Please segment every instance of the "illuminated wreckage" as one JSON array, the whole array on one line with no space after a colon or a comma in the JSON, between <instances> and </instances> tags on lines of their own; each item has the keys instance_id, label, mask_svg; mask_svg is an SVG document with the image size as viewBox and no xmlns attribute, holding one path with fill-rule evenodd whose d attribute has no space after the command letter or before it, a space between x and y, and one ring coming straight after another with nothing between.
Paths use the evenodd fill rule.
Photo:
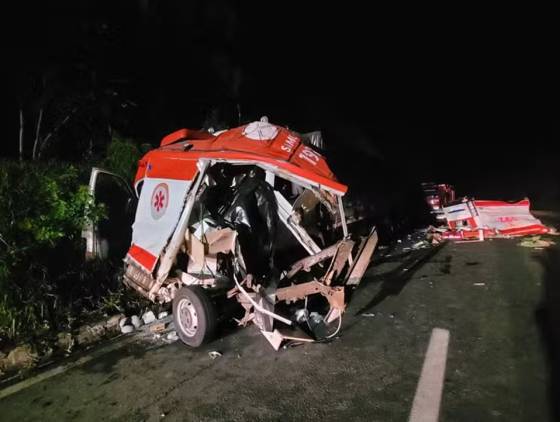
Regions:
<instances>
[{"instance_id":1,"label":"illuminated wreckage","mask_svg":"<svg viewBox=\"0 0 560 422\"><path fill-rule=\"evenodd\" d=\"M337 181L323 157L311 143L310 137L264 121L258 121L237 128L215 133L182 129L164 137L159 148L149 151L140 161L134 185L138 201L132 231L132 241L125 258L124 283L152 301L160 303L173 302L174 325L180 339L189 346L197 347L213 336L221 311L232 301L240 304L237 322L241 327L253 322L277 351L284 340L315 341L333 337L339 331L349 289L358 285L369 264L377 243L377 234L374 227L362 237L348 233L342 198L348 187Z\"/></svg>"}]
</instances>

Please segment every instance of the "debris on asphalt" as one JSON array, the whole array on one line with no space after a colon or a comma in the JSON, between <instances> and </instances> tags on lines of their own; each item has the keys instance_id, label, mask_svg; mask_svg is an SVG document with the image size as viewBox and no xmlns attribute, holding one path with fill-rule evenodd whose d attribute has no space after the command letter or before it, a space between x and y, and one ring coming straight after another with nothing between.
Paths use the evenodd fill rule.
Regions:
<instances>
[{"instance_id":1,"label":"debris on asphalt","mask_svg":"<svg viewBox=\"0 0 560 422\"><path fill-rule=\"evenodd\" d=\"M477 282L472 284L474 285L472 286L485 286L485 283L483 282Z\"/></svg>"},{"instance_id":2,"label":"debris on asphalt","mask_svg":"<svg viewBox=\"0 0 560 422\"><path fill-rule=\"evenodd\" d=\"M537 249L541 249L549 247L556 244L554 243L556 242L549 240L541 239L541 237L539 236L533 236L533 237L526 239L525 239L518 243L519 246L533 248Z\"/></svg>"},{"instance_id":3,"label":"debris on asphalt","mask_svg":"<svg viewBox=\"0 0 560 422\"><path fill-rule=\"evenodd\" d=\"M430 247L430 243L424 240L417 242L412 245L412 249L416 250Z\"/></svg>"},{"instance_id":4,"label":"debris on asphalt","mask_svg":"<svg viewBox=\"0 0 560 422\"><path fill-rule=\"evenodd\" d=\"M173 342L178 340L179 338L176 332L177 331L171 331L165 336L166 340Z\"/></svg>"},{"instance_id":5,"label":"debris on asphalt","mask_svg":"<svg viewBox=\"0 0 560 422\"><path fill-rule=\"evenodd\" d=\"M162 322L156 322L158 323L153 323L149 325L148 324L149 330L150 332L155 333L160 333L164 331L166 327L166 323Z\"/></svg>"},{"instance_id":6,"label":"debris on asphalt","mask_svg":"<svg viewBox=\"0 0 560 422\"><path fill-rule=\"evenodd\" d=\"M443 234L446 230L446 229L437 228L432 226L430 226L427 231L426 234L426 241L430 243L433 246L439 245L441 243L445 241Z\"/></svg>"},{"instance_id":7,"label":"debris on asphalt","mask_svg":"<svg viewBox=\"0 0 560 422\"><path fill-rule=\"evenodd\" d=\"M157 319L160 320L168 316L170 314L166 311L165 311L158 313Z\"/></svg>"},{"instance_id":8,"label":"debris on asphalt","mask_svg":"<svg viewBox=\"0 0 560 422\"><path fill-rule=\"evenodd\" d=\"M436 247L446 241L443 237L442 232L449 230L446 228L442 228L429 225L429 226L415 230L404 239L398 239L389 246L386 246L380 250L382 257L390 259L403 254L409 254L415 251L426 249L430 249Z\"/></svg>"},{"instance_id":9,"label":"debris on asphalt","mask_svg":"<svg viewBox=\"0 0 560 422\"><path fill-rule=\"evenodd\" d=\"M374 317L377 315L374 313L363 313L359 315L362 315L360 316L367 317Z\"/></svg>"},{"instance_id":10,"label":"debris on asphalt","mask_svg":"<svg viewBox=\"0 0 560 422\"><path fill-rule=\"evenodd\" d=\"M218 351L211 351L207 353L211 359L215 359L218 358L222 356L222 353Z\"/></svg>"},{"instance_id":11,"label":"debris on asphalt","mask_svg":"<svg viewBox=\"0 0 560 422\"><path fill-rule=\"evenodd\" d=\"M284 349L294 348L295 347L300 346L305 344L305 342L301 341L291 340L287 342L281 347Z\"/></svg>"},{"instance_id":12,"label":"debris on asphalt","mask_svg":"<svg viewBox=\"0 0 560 422\"><path fill-rule=\"evenodd\" d=\"M142 315L142 319L144 323L145 324L149 324L155 321L157 319L152 311L147 311Z\"/></svg>"}]
</instances>

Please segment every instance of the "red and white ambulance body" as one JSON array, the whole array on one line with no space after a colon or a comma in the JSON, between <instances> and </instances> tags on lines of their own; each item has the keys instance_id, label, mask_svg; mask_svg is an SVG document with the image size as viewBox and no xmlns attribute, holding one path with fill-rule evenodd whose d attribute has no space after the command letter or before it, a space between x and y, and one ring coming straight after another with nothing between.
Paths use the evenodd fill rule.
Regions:
<instances>
[{"instance_id":1,"label":"red and white ambulance body","mask_svg":"<svg viewBox=\"0 0 560 422\"><path fill-rule=\"evenodd\" d=\"M237 301L245 311L238 324L255 323L276 349L286 337L310 341L314 335L281 332L274 324L290 327L304 320L311 329L318 319L310 324L308 304L319 301L309 299L313 295L323 299L325 311L319 321L324 328L340 321L345 305L344 295L346 286L358 284L369 263L377 242L375 228L366 236L358 238L348 233L342 202L347 187L336 179L321 153L304 140L305 136L265 121L257 121L247 125L217 133L181 129L165 137L158 148L149 152L140 160L134 184L138 200L132 231L132 241L125 258L124 282L152 301L173 303L175 329L187 345L198 346L213 333L223 298Z\"/></svg>"}]
</instances>

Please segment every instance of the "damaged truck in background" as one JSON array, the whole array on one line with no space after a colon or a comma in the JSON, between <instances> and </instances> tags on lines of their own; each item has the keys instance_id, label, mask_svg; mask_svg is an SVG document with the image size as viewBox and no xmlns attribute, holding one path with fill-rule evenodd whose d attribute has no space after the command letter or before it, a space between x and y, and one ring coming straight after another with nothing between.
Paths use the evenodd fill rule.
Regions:
<instances>
[{"instance_id":1,"label":"damaged truck in background","mask_svg":"<svg viewBox=\"0 0 560 422\"><path fill-rule=\"evenodd\" d=\"M88 256L98 256L121 250L124 256L124 283L157 304L172 302L175 330L186 345L197 347L212 337L221 313L233 302L240 312L236 320L239 325L255 324L276 350L284 340L313 341L326 339L338 334L350 289L358 285L369 264L377 243L375 227L365 233L349 233L342 198L348 188L337 180L311 138L261 120L241 127L215 133L182 129L163 138L160 147L149 152L140 160L132 190L117 176L100 169L93 170L90 182L91 193L97 198L103 194L98 185L100 179L112 179L122 194L122 212L113 228L90 226L85 232ZM123 222L135 212L132 226ZM127 252L117 241L127 239Z\"/></svg>"}]
</instances>

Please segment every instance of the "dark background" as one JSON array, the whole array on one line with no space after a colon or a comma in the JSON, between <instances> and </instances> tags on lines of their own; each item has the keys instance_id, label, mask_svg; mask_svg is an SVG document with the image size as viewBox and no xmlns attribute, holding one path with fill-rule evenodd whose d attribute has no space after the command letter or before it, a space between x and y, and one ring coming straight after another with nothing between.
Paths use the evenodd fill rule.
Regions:
<instances>
[{"instance_id":1,"label":"dark background","mask_svg":"<svg viewBox=\"0 0 560 422\"><path fill-rule=\"evenodd\" d=\"M235 1L92 1L22 2L16 10L12 37L16 85L11 142L3 142L3 155L17 155L18 109L23 106L28 126L39 109L34 99L48 97L49 106L79 97L82 116L89 116L88 123L68 125L57 132L56 159L81 160L80 140L95 132L95 148L103 149L108 127L155 145L164 134L181 127L234 126L268 115L271 121L302 132L322 129L331 165L342 180L358 189L391 193L405 185L427 180L455 183L458 193L506 199L528 196L541 208L553 207L560 201L557 109L556 56L550 10L495 9L402 8L391 11L376 9L365 3L269 4ZM44 131L56 125L56 113L45 113Z\"/></svg>"}]
</instances>

